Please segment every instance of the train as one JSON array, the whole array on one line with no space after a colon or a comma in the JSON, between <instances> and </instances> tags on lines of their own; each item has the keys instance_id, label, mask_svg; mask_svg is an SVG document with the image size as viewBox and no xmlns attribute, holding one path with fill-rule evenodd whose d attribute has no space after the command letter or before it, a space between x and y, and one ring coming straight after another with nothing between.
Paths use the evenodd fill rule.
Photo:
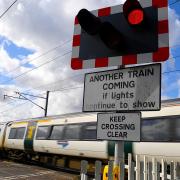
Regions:
<instances>
[{"instance_id":1,"label":"train","mask_svg":"<svg viewBox=\"0 0 180 180\"><path fill-rule=\"evenodd\" d=\"M97 128L97 113L84 113L75 113L60 115L44 117L0 123L0 155L3 156L21 161L22 160L32 160L44 164L48 164L53 166L70 168L73 169L79 169L81 160L86 159L89 163L89 167L94 168L94 163L96 160L100 160L105 164L114 158L114 153L115 141L96 140ZM160 160L162 157L168 161L180 161L180 105L165 106L159 111L142 112L141 127L141 142L125 142L124 149L125 155L132 152L133 156L138 155L143 158L144 155L151 157L155 157Z\"/></svg>"}]
</instances>

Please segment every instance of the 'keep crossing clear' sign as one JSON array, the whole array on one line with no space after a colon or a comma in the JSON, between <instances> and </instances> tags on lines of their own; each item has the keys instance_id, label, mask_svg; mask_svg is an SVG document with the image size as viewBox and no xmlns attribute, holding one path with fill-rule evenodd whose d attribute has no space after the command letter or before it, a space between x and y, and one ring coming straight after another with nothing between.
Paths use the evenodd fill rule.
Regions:
<instances>
[{"instance_id":1,"label":"'keep crossing clear' sign","mask_svg":"<svg viewBox=\"0 0 180 180\"><path fill-rule=\"evenodd\" d=\"M140 125L141 113L111 113L101 114L102 113L98 114L97 131L97 139L100 140L113 140L132 141L140 141Z\"/></svg>"},{"instance_id":2,"label":"'keep crossing clear' sign","mask_svg":"<svg viewBox=\"0 0 180 180\"><path fill-rule=\"evenodd\" d=\"M161 64L150 64L152 65L147 65L128 68L99 72L91 73L87 73L85 76L84 90L83 109L84 112L96 112L119 111L127 111L160 110L161 85Z\"/></svg>"}]
</instances>

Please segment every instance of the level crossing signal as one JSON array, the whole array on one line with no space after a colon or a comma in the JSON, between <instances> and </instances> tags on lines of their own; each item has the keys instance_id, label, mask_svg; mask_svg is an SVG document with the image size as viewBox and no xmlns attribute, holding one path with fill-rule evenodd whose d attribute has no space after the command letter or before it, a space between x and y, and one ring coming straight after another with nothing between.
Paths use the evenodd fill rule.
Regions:
<instances>
[{"instance_id":1,"label":"level crossing signal","mask_svg":"<svg viewBox=\"0 0 180 180\"><path fill-rule=\"evenodd\" d=\"M127 0L123 6L123 11L124 15L128 21L129 24L132 25L138 25L142 24L145 14L144 16L144 11L142 7L138 1L136 0L128 0L128 2Z\"/></svg>"},{"instance_id":2,"label":"level crossing signal","mask_svg":"<svg viewBox=\"0 0 180 180\"><path fill-rule=\"evenodd\" d=\"M102 67L122 65L147 63L152 62L158 62L167 60L169 56L169 37L167 0L149 0L151 1L143 0L140 1L136 0L127 0L123 5L113 6L89 12L87 9L81 9L78 13L75 19L75 23L73 40L73 44L71 65L72 69L97 68Z\"/></svg>"}]
</instances>

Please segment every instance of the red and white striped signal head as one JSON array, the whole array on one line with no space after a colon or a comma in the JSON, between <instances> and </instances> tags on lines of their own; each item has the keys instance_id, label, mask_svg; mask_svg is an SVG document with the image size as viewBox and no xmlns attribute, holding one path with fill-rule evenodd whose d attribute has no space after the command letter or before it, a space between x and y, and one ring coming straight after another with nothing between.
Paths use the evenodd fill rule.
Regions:
<instances>
[{"instance_id":1,"label":"red and white striped signal head","mask_svg":"<svg viewBox=\"0 0 180 180\"><path fill-rule=\"evenodd\" d=\"M72 69L76 70L80 69L105 67L122 65L161 62L167 60L169 57L169 39L168 16L168 0L127 0L124 4L92 11L83 10L86 15L78 14L75 19L72 54L71 65Z\"/></svg>"}]
</instances>

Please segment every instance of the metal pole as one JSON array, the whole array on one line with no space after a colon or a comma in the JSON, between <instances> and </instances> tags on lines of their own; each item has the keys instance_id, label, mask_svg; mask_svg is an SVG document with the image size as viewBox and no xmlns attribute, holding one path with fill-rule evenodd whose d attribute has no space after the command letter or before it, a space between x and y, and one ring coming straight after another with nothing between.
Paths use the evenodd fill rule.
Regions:
<instances>
[{"instance_id":1,"label":"metal pole","mask_svg":"<svg viewBox=\"0 0 180 180\"><path fill-rule=\"evenodd\" d=\"M47 91L46 99L45 112L45 118L47 116L48 104L49 95L49 91Z\"/></svg>"},{"instance_id":2,"label":"metal pole","mask_svg":"<svg viewBox=\"0 0 180 180\"><path fill-rule=\"evenodd\" d=\"M119 173L118 176L119 180L121 176L121 180L124 180L124 173L123 173L124 171L124 141L116 141L115 144L114 159L114 168L117 168L115 167L119 168L120 172L119 171L120 175ZM120 66L118 66L118 69L122 69L126 67L123 65ZM121 170L120 168L120 164L122 168L123 167Z\"/></svg>"},{"instance_id":3,"label":"metal pole","mask_svg":"<svg viewBox=\"0 0 180 180\"><path fill-rule=\"evenodd\" d=\"M115 175L119 178L118 179L124 180L124 142L122 141L118 141L120 142L116 142L115 145L114 160L114 169L117 168L118 168L118 172L119 171L117 175ZM121 169L120 167L121 164Z\"/></svg>"},{"instance_id":4,"label":"metal pole","mask_svg":"<svg viewBox=\"0 0 180 180\"><path fill-rule=\"evenodd\" d=\"M124 142L122 141L118 142L116 142L115 145L115 151L114 155L115 153L114 162L114 166L118 166L120 162L124 161Z\"/></svg>"}]
</instances>

